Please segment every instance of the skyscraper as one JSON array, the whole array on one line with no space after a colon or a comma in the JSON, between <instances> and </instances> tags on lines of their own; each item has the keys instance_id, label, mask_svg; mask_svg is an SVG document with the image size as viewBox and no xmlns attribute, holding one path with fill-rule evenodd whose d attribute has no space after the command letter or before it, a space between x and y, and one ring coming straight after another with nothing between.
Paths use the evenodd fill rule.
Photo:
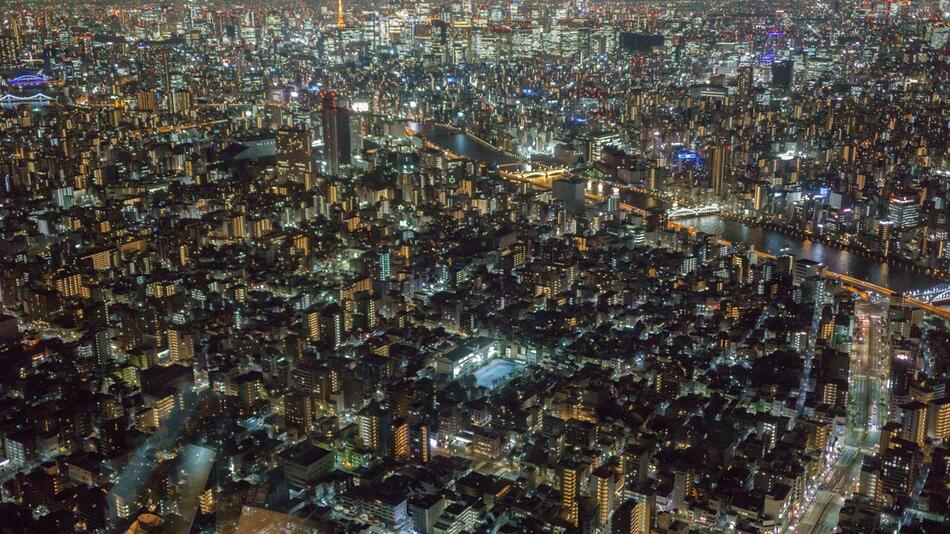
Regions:
<instances>
[{"instance_id":1,"label":"skyscraper","mask_svg":"<svg viewBox=\"0 0 950 534\"><path fill-rule=\"evenodd\" d=\"M325 157L328 165L330 174L339 175L341 167L350 165L351 158L350 114L346 102L338 99L337 94L333 92L322 92L323 102L322 121Z\"/></svg>"},{"instance_id":2,"label":"skyscraper","mask_svg":"<svg viewBox=\"0 0 950 534\"><path fill-rule=\"evenodd\" d=\"M891 195L888 205L888 219L894 223L898 229L912 228L917 226L918 222L919 204L915 195Z\"/></svg>"},{"instance_id":3,"label":"skyscraper","mask_svg":"<svg viewBox=\"0 0 950 534\"><path fill-rule=\"evenodd\" d=\"M289 181L302 184L307 191L313 187L313 171L311 141L310 131L300 128L281 128L276 135L277 179L282 182Z\"/></svg>"},{"instance_id":4,"label":"skyscraper","mask_svg":"<svg viewBox=\"0 0 950 534\"><path fill-rule=\"evenodd\" d=\"M728 186L726 182L727 177L726 162L726 148L721 145L716 145L711 149L709 158L710 166L711 185L715 196L721 197L727 192Z\"/></svg>"}]
</instances>

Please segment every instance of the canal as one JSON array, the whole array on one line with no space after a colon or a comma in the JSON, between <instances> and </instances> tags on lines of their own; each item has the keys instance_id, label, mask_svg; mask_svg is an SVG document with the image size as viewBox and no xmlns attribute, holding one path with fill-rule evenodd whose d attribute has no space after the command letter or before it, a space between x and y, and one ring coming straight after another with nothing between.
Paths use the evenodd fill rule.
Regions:
<instances>
[{"instance_id":1,"label":"canal","mask_svg":"<svg viewBox=\"0 0 950 534\"><path fill-rule=\"evenodd\" d=\"M679 220L682 224L695 227L700 231L720 236L728 241L752 245L758 250L778 255L787 254L823 263L831 270L899 291L928 288L941 283L931 277L896 267L844 250L738 222L714 216L704 216ZM489 147L464 133L440 126L426 123L420 129L416 128L426 139L455 153L489 165L512 163L515 159ZM625 196L625 201L642 208L656 207L659 201L647 196L630 193Z\"/></svg>"}]
</instances>

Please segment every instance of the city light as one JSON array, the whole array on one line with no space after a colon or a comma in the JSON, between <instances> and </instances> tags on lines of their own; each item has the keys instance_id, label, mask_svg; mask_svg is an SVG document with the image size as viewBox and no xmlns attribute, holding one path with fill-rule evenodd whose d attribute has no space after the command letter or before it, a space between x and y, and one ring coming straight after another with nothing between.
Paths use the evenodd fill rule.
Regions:
<instances>
[{"instance_id":1,"label":"city light","mask_svg":"<svg viewBox=\"0 0 950 534\"><path fill-rule=\"evenodd\" d=\"M643 534L662 532L941 532L950 519L950 220L950 103L946 65L950 32L939 2L882 1L715 2L467 1L76 2L17 2L0 17L0 403L0 467L3 525L15 532L572 532Z\"/></svg>"}]
</instances>

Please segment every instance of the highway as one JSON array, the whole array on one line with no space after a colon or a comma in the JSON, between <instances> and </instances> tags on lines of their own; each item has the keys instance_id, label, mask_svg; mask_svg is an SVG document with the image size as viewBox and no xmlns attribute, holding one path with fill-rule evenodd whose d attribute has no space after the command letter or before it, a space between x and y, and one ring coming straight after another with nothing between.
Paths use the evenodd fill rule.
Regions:
<instances>
[{"instance_id":1,"label":"highway","mask_svg":"<svg viewBox=\"0 0 950 534\"><path fill-rule=\"evenodd\" d=\"M553 180L567 175L567 170L563 168L551 168L540 166L537 170L527 171L513 171L499 170L499 174L502 178L517 183L527 184L542 190L551 190ZM825 269L824 276L829 279L860 289L890 297L899 295L896 291L867 281ZM938 317L945 319L950 319L950 311L912 297L900 295L904 304L924 310ZM621 202L617 205L621 210L641 216L647 216L647 211L625 202ZM463 159L463 157L429 141L425 141L427 146L441 151L448 157L455 159ZM667 226L674 230L686 230L695 233L695 229L673 221L668 221ZM589 201L602 202L605 197L587 191L586 196ZM758 256L767 259L773 259L777 256L761 251L754 251ZM618 187L618 184L593 180L609 186ZM733 245L728 240L719 239L720 243L729 246ZM416 135L415 131L407 128L407 134L411 136ZM629 186L622 187L634 191L642 190Z\"/></svg>"},{"instance_id":2,"label":"highway","mask_svg":"<svg viewBox=\"0 0 950 534\"><path fill-rule=\"evenodd\" d=\"M830 279L839 281L853 286L862 289L888 296L894 296L899 295L897 292L888 288L863 280L831 271L825 271L825 276ZM921 300L906 296L902 296L902 300L904 304L922 309L944 319L950 319L950 311L943 309Z\"/></svg>"},{"instance_id":3,"label":"highway","mask_svg":"<svg viewBox=\"0 0 950 534\"><path fill-rule=\"evenodd\" d=\"M874 445L878 438L878 432L864 433L860 440L852 440L848 434L841 437L842 448L831 464L823 471L816 484L806 492L807 500L807 507L804 513L790 523L784 532L794 532L798 534L830 534L836 528L840 511L858 476L864 455L861 450Z\"/></svg>"},{"instance_id":4,"label":"highway","mask_svg":"<svg viewBox=\"0 0 950 534\"><path fill-rule=\"evenodd\" d=\"M797 532L803 533L828 534L834 531L837 525L837 517L844 503L844 498L840 495L831 491L821 490L815 500L817 513L813 514L817 517L817 523L810 523L808 516L799 526Z\"/></svg>"}]
</instances>

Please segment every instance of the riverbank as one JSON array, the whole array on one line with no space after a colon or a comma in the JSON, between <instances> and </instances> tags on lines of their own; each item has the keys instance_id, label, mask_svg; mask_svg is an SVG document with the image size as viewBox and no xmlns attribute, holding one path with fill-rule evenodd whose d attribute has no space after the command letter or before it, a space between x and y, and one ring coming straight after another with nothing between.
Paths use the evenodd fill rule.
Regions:
<instances>
[{"instance_id":1,"label":"riverbank","mask_svg":"<svg viewBox=\"0 0 950 534\"><path fill-rule=\"evenodd\" d=\"M490 166L507 165L527 162L527 160L515 154L500 149L466 129L461 129L448 124L427 122L420 124L416 123L413 129L419 136L456 154Z\"/></svg>"},{"instance_id":2,"label":"riverbank","mask_svg":"<svg viewBox=\"0 0 950 534\"><path fill-rule=\"evenodd\" d=\"M750 226L780 233L795 238L819 243L833 247L840 250L857 254L868 259L886 264L924 276L932 278L935 283L942 282L950 282L950 273L928 269L911 260L904 258L892 256L885 256L878 251L869 249L856 242L843 243L830 237L812 233L780 224L757 220L732 212L719 212L719 217L731 220Z\"/></svg>"},{"instance_id":3,"label":"riverbank","mask_svg":"<svg viewBox=\"0 0 950 534\"><path fill-rule=\"evenodd\" d=\"M809 237L798 237L748 223L716 215L710 215L683 219L684 225L695 227L699 231L720 237L734 243L743 243L754 247L758 250L777 255L788 254L822 263L830 270L847 277L861 280L902 293L913 290L927 289L944 282L943 280L888 261L883 262L861 252L838 248L832 244L814 240ZM463 131L443 126L431 126L426 122L418 130L431 142L449 151L490 166L505 165L522 161ZM624 201L640 209L662 208L665 201L644 193L624 191Z\"/></svg>"}]
</instances>

